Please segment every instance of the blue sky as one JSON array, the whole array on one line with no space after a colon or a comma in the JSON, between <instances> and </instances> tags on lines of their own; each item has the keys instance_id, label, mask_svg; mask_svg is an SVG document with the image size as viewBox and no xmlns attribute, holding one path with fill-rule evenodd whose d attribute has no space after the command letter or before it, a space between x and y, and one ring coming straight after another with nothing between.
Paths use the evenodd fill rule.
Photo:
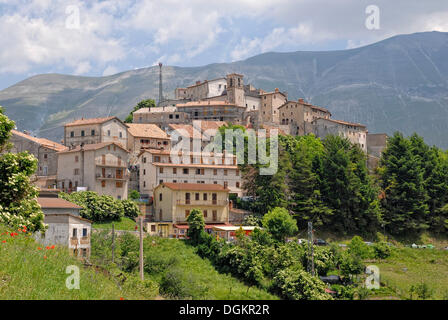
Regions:
<instances>
[{"instance_id":1,"label":"blue sky","mask_svg":"<svg viewBox=\"0 0 448 320\"><path fill-rule=\"evenodd\" d=\"M228 62L240 60L268 51L329 50L347 49L372 43L397 34L427 31L448 31L448 0L413 1L409 0L279 0L275 1L253 0L117 0L113 1L45 0L0 0L0 90L39 73L59 73L89 76L109 75L123 71L151 66L160 61L170 65L185 66L197 66L217 62ZM371 15L365 11L372 4L378 9L379 29L368 29L365 22Z\"/></svg>"}]
</instances>

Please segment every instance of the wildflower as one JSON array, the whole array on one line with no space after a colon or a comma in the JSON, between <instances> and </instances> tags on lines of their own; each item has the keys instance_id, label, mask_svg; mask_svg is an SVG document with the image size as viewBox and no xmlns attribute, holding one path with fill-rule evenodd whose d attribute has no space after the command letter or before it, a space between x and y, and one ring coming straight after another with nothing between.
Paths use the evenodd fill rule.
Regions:
<instances>
[{"instance_id":1,"label":"wildflower","mask_svg":"<svg viewBox=\"0 0 448 320\"><path fill-rule=\"evenodd\" d=\"M52 244L51 249L54 249L55 247L55 245L53 245Z\"/></svg>"},{"instance_id":2,"label":"wildflower","mask_svg":"<svg viewBox=\"0 0 448 320\"><path fill-rule=\"evenodd\" d=\"M46 255L42 258L47 259L47 256Z\"/></svg>"},{"instance_id":3,"label":"wildflower","mask_svg":"<svg viewBox=\"0 0 448 320\"><path fill-rule=\"evenodd\" d=\"M36 248L39 250L42 250L42 248L40 247Z\"/></svg>"},{"instance_id":4,"label":"wildflower","mask_svg":"<svg viewBox=\"0 0 448 320\"><path fill-rule=\"evenodd\" d=\"M6 240L3 240L2 243L6 243Z\"/></svg>"},{"instance_id":5,"label":"wildflower","mask_svg":"<svg viewBox=\"0 0 448 320\"><path fill-rule=\"evenodd\" d=\"M120 297L120 300L126 300L122 297Z\"/></svg>"}]
</instances>

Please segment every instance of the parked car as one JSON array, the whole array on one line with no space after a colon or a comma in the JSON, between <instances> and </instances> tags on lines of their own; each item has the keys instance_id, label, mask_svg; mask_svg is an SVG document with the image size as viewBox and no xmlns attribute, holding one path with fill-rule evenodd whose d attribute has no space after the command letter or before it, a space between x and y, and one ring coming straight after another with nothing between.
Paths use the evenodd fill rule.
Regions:
<instances>
[{"instance_id":1,"label":"parked car","mask_svg":"<svg viewBox=\"0 0 448 320\"><path fill-rule=\"evenodd\" d=\"M326 240L321 239L315 239L314 242L314 244L320 246L325 246L329 244L325 241Z\"/></svg>"}]
</instances>

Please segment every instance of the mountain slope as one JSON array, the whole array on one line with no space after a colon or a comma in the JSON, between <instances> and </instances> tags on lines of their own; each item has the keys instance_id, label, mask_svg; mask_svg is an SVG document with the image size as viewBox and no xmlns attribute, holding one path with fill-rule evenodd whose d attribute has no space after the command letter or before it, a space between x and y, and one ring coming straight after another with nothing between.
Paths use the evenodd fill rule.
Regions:
<instances>
[{"instance_id":1,"label":"mountain slope","mask_svg":"<svg viewBox=\"0 0 448 320\"><path fill-rule=\"evenodd\" d=\"M329 108L335 118L367 124L370 132L385 132L390 134L397 130L407 134L416 132L424 136L428 143L448 148L448 142L445 138L448 134L448 78L448 34L436 32L397 36L365 47L348 50L321 52L268 53L237 62L190 68L164 67L164 94L172 98L175 87L191 85L194 81L220 77L230 72L238 72L245 75L245 82L266 90L271 90L277 87L288 92L290 100L302 97L314 104ZM62 138L62 124L75 118L114 115L125 117L137 102L147 97L158 98L158 67L130 71L107 77L93 78L49 74L32 77L0 92L0 103L5 109L8 116L15 120L19 129L28 129L41 136L56 139Z\"/></svg>"}]
</instances>

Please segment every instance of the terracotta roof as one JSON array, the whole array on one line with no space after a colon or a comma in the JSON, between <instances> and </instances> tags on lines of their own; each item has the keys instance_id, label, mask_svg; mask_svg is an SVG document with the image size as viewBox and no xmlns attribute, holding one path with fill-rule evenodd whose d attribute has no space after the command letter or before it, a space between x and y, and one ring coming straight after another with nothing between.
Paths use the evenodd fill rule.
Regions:
<instances>
[{"instance_id":1,"label":"terracotta roof","mask_svg":"<svg viewBox=\"0 0 448 320\"><path fill-rule=\"evenodd\" d=\"M85 144L83 148L84 151L92 151L101 149L109 145L115 145L127 152L130 152L119 143L115 142L102 142L104 143L90 144ZM81 151L81 147L80 146L76 146L75 148L70 150L68 149L57 153L64 153L79 152Z\"/></svg>"},{"instance_id":2,"label":"terracotta roof","mask_svg":"<svg viewBox=\"0 0 448 320\"><path fill-rule=\"evenodd\" d=\"M44 147L58 152L67 149L67 147L63 146L63 145L47 139L43 138L37 138L25 133L16 130L12 130L13 135L19 136L34 142Z\"/></svg>"},{"instance_id":3,"label":"terracotta roof","mask_svg":"<svg viewBox=\"0 0 448 320\"><path fill-rule=\"evenodd\" d=\"M41 207L41 208L46 209L82 209L82 207L77 205L73 203L60 198L55 198L39 197L38 196L37 201Z\"/></svg>"},{"instance_id":4,"label":"terracotta roof","mask_svg":"<svg viewBox=\"0 0 448 320\"><path fill-rule=\"evenodd\" d=\"M226 188L225 189L222 185L216 184L205 184L183 183L171 183L165 182L161 184L171 189L176 191L180 190L193 191L222 191L227 192L230 190Z\"/></svg>"},{"instance_id":5,"label":"terracotta roof","mask_svg":"<svg viewBox=\"0 0 448 320\"><path fill-rule=\"evenodd\" d=\"M114 119L119 120L117 121L123 122L115 116L111 116L111 117L98 118L80 119L76 120L72 122L68 123L65 124L66 127L84 125L97 124L101 124L111 120Z\"/></svg>"},{"instance_id":6,"label":"terracotta roof","mask_svg":"<svg viewBox=\"0 0 448 320\"><path fill-rule=\"evenodd\" d=\"M358 123L353 123L340 120L328 119L322 118L318 118L312 121L314 122L318 120L321 120L328 121L344 125L359 127L366 128L366 126Z\"/></svg>"},{"instance_id":7,"label":"terracotta roof","mask_svg":"<svg viewBox=\"0 0 448 320\"><path fill-rule=\"evenodd\" d=\"M227 124L227 122L223 121L212 121L200 120L201 130L203 132L207 130L218 130L220 127L228 125Z\"/></svg>"},{"instance_id":8,"label":"terracotta roof","mask_svg":"<svg viewBox=\"0 0 448 320\"><path fill-rule=\"evenodd\" d=\"M173 130L176 130L178 134L183 137L191 137L189 138L197 137L198 139L202 139L202 135L200 131L195 128L191 125L187 124L170 124L167 126Z\"/></svg>"},{"instance_id":9,"label":"terracotta roof","mask_svg":"<svg viewBox=\"0 0 448 320\"><path fill-rule=\"evenodd\" d=\"M66 216L81 220L92 224L93 222L93 221L86 219L80 216L69 213L59 213L57 214L53 214L47 215L47 217L64 216Z\"/></svg>"},{"instance_id":10,"label":"terracotta roof","mask_svg":"<svg viewBox=\"0 0 448 320\"><path fill-rule=\"evenodd\" d=\"M153 124L128 124L128 131L132 136L137 137L153 138L164 139L169 139L169 136L160 128L157 125Z\"/></svg>"}]
</instances>

